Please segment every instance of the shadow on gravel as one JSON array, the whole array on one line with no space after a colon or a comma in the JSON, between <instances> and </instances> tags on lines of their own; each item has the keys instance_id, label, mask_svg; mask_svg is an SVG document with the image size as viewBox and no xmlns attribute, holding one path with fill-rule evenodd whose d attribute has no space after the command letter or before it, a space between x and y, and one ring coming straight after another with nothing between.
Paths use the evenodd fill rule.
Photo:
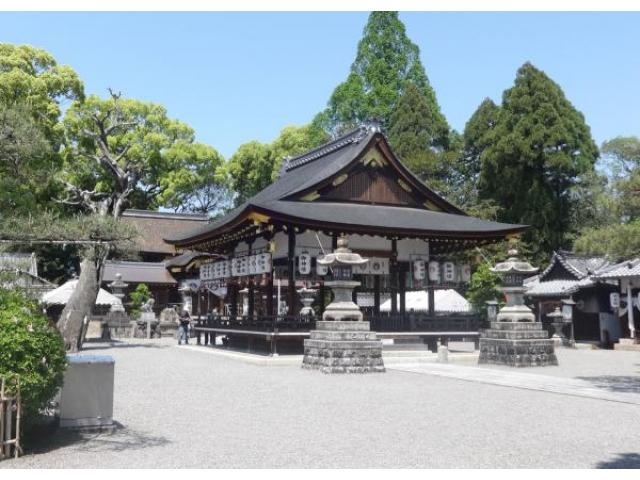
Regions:
<instances>
[{"instance_id":1,"label":"shadow on gravel","mask_svg":"<svg viewBox=\"0 0 640 480\"><path fill-rule=\"evenodd\" d=\"M617 455L617 457L612 460L604 461L598 463L595 468L602 469L635 469L640 468L640 454L636 453L622 453Z\"/></svg>"},{"instance_id":2,"label":"shadow on gravel","mask_svg":"<svg viewBox=\"0 0 640 480\"><path fill-rule=\"evenodd\" d=\"M614 392L640 393L640 376L593 376L589 377L574 377L577 379L591 383L594 387Z\"/></svg>"},{"instance_id":3,"label":"shadow on gravel","mask_svg":"<svg viewBox=\"0 0 640 480\"><path fill-rule=\"evenodd\" d=\"M44 454L71 445L76 445L84 451L94 452L107 451L113 451L118 452L127 450L136 450L165 445L171 443L168 439L139 432L127 428L118 422L114 422L115 428L112 432L98 432L92 433L75 431L64 429L51 429L50 434L41 435L31 440L25 450L24 454Z\"/></svg>"}]
</instances>

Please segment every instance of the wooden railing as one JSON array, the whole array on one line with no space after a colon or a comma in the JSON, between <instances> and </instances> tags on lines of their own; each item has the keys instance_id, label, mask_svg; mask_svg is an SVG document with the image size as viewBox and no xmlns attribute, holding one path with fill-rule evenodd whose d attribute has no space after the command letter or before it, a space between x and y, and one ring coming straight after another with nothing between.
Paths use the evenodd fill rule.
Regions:
<instances>
[{"instance_id":1,"label":"wooden railing","mask_svg":"<svg viewBox=\"0 0 640 480\"><path fill-rule=\"evenodd\" d=\"M370 322L371 330L379 332L418 331L426 332L433 331L463 332L479 331L482 326L478 317L473 315L448 316L444 317L430 317L426 315L408 314L403 316L395 315L365 316L365 320ZM237 317L216 316L211 318L200 317L194 321L194 327L267 332L279 332L308 331L314 329L317 318L294 316L273 316Z\"/></svg>"},{"instance_id":2,"label":"wooden railing","mask_svg":"<svg viewBox=\"0 0 640 480\"><path fill-rule=\"evenodd\" d=\"M18 375L8 379L0 376L0 460L14 456L16 459L22 450L20 444L21 399L20 398L20 383Z\"/></svg>"}]
</instances>

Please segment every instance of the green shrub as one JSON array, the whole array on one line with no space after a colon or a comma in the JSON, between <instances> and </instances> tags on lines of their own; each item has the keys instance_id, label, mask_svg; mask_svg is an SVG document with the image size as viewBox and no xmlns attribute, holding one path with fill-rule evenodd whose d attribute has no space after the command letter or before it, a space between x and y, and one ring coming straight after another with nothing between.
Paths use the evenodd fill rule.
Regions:
<instances>
[{"instance_id":1,"label":"green shrub","mask_svg":"<svg viewBox=\"0 0 640 480\"><path fill-rule=\"evenodd\" d=\"M500 279L497 275L490 271L490 266L486 263L482 263L474 273L471 278L469 289L467 293L468 300L472 305L477 313L485 320L487 319L487 307L486 302L495 299L499 301L504 297L498 288L500 285Z\"/></svg>"},{"instance_id":2,"label":"green shrub","mask_svg":"<svg viewBox=\"0 0 640 480\"><path fill-rule=\"evenodd\" d=\"M34 415L50 401L63 382L63 375L67 362L63 340L57 329L51 325L46 317L42 314L36 302L25 297L23 293L0 288L0 376L10 377L15 374L19 375L23 408L28 421L29 417Z\"/></svg>"},{"instance_id":3,"label":"green shrub","mask_svg":"<svg viewBox=\"0 0 640 480\"><path fill-rule=\"evenodd\" d=\"M132 304L131 315L135 317L139 316L141 312L140 309L143 304L152 296L149 288L145 283L141 283L129 294Z\"/></svg>"}]
</instances>

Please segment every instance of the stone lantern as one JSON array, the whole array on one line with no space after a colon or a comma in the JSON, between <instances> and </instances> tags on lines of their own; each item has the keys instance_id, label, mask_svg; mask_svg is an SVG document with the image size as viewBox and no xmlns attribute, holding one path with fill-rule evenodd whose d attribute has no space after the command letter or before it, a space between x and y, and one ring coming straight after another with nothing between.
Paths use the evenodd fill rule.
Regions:
<instances>
[{"instance_id":1,"label":"stone lantern","mask_svg":"<svg viewBox=\"0 0 640 480\"><path fill-rule=\"evenodd\" d=\"M547 314L547 317L551 319L551 324L554 329L554 333L551 338L556 346L561 345L565 342L566 339L562 330L565 324L563 320L563 314L558 306L552 313Z\"/></svg>"},{"instance_id":2,"label":"stone lantern","mask_svg":"<svg viewBox=\"0 0 640 480\"><path fill-rule=\"evenodd\" d=\"M332 280L325 282L325 285L331 288L334 294L334 299L332 303L327 306L323 314L323 320L328 321L346 321L351 320L362 321L363 315L358 306L353 302L352 297L353 289L360 285L360 282L353 280L352 273L353 266L360 266L370 261L364 258L348 249L348 240L344 237L340 237L337 242L337 249L317 261L320 265L329 267L332 273Z\"/></svg>"},{"instance_id":3,"label":"stone lantern","mask_svg":"<svg viewBox=\"0 0 640 480\"><path fill-rule=\"evenodd\" d=\"M496 364L520 367L532 366L558 365L554 349L554 344L542 326L542 322L537 322L534 314L524 303L524 293L526 289L523 284L524 278L535 274L538 270L525 261L518 259L516 250L509 250L509 259L496 265L491 271L503 277L501 290L505 295L507 304L500 309L495 319L490 322L490 328L481 332L479 364Z\"/></svg>"},{"instance_id":4,"label":"stone lantern","mask_svg":"<svg viewBox=\"0 0 640 480\"><path fill-rule=\"evenodd\" d=\"M115 276L115 280L109 284L112 294L121 301L120 304L115 304L111 305L110 310L112 312L124 312L123 300L125 296L125 290L128 286L128 284L122 281L122 274L116 272Z\"/></svg>"},{"instance_id":5,"label":"stone lantern","mask_svg":"<svg viewBox=\"0 0 640 480\"><path fill-rule=\"evenodd\" d=\"M348 248L348 240L342 236L337 243L337 249L323 258L317 260L319 264L330 268L332 272L332 280L324 283L334 291L334 301L326 307L321 321L316 322L316 330L311 331L309 339L304 340L304 354L302 367L308 369L317 369L324 373L354 373L385 372L382 356L382 342L378 340L375 332L371 332L369 321L363 321L363 314L352 299L352 291L361 283L352 279L352 268L368 261Z\"/></svg>"}]
</instances>

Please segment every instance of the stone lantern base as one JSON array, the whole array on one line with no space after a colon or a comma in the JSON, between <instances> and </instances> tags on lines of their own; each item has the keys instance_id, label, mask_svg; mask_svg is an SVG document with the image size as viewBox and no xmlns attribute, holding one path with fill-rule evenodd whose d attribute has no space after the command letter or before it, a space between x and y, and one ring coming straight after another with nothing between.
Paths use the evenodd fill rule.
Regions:
<instances>
[{"instance_id":1,"label":"stone lantern base","mask_svg":"<svg viewBox=\"0 0 640 480\"><path fill-rule=\"evenodd\" d=\"M494 364L521 367L558 365L558 361L554 351L554 345L553 340L548 338L547 332L540 322L491 322L491 327L481 333L480 344L479 364Z\"/></svg>"},{"instance_id":2,"label":"stone lantern base","mask_svg":"<svg viewBox=\"0 0 640 480\"><path fill-rule=\"evenodd\" d=\"M310 331L310 339L304 341L304 355L302 368L311 369L317 369L324 373L362 373L385 372L382 356L382 342L378 340L375 332L370 331L369 321L317 321L316 330Z\"/></svg>"}]
</instances>

